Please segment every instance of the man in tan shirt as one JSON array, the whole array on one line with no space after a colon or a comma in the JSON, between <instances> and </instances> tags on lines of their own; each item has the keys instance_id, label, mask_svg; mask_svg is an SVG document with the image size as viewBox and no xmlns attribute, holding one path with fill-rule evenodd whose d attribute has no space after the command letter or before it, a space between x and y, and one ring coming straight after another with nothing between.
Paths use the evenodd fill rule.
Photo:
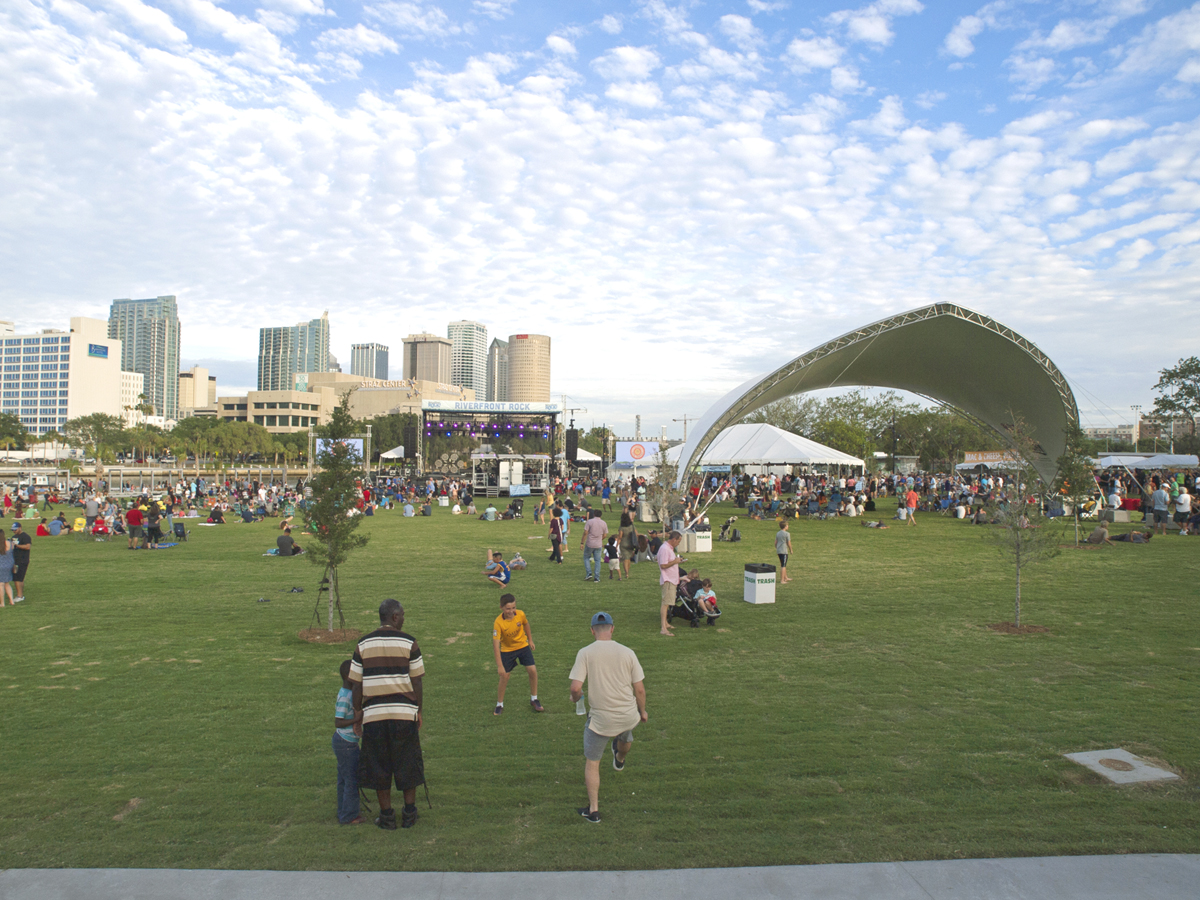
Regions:
<instances>
[{"instance_id":1,"label":"man in tan shirt","mask_svg":"<svg viewBox=\"0 0 1200 900\"><path fill-rule=\"evenodd\" d=\"M578 703L582 697L584 681L588 682L589 715L584 730L585 778L589 806L576 809L587 821L598 824L601 820L598 808L599 764L605 750L611 743L614 770L622 771L633 740L632 730L637 724L648 721L643 670L633 650L612 640L613 620L607 612L598 612L592 617L591 628L595 641L579 651L570 674L571 701Z\"/></svg>"}]
</instances>

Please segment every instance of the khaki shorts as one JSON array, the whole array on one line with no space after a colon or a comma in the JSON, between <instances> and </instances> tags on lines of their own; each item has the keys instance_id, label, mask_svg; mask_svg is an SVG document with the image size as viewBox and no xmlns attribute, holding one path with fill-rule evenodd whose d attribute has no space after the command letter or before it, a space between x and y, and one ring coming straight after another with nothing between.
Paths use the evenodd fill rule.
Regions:
<instances>
[{"instance_id":1,"label":"khaki shorts","mask_svg":"<svg viewBox=\"0 0 1200 900\"><path fill-rule=\"evenodd\" d=\"M661 606L665 607L674 606L677 594L677 585L669 582L664 582L661 586Z\"/></svg>"}]
</instances>

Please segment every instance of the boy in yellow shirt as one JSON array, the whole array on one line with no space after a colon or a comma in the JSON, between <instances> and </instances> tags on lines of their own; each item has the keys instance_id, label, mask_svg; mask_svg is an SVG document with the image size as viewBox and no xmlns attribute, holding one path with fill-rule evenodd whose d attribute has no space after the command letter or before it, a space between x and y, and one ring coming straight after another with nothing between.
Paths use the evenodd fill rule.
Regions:
<instances>
[{"instance_id":1,"label":"boy in yellow shirt","mask_svg":"<svg viewBox=\"0 0 1200 900\"><path fill-rule=\"evenodd\" d=\"M494 654L499 676L498 695L494 716L503 714L505 692L512 669L519 663L525 667L529 676L531 696L530 704L534 712L544 712L543 707L537 698L537 673L532 652L535 648L529 623L524 613L516 609L515 597L509 592L500 597L501 613L495 620L493 631Z\"/></svg>"}]
</instances>

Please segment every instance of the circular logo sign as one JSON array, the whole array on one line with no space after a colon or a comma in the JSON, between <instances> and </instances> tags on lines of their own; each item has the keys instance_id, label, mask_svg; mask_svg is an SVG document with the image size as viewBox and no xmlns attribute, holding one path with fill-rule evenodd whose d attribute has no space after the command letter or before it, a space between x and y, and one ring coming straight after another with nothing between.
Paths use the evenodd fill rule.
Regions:
<instances>
[{"instance_id":1,"label":"circular logo sign","mask_svg":"<svg viewBox=\"0 0 1200 900\"><path fill-rule=\"evenodd\" d=\"M632 459L639 460L645 458L646 451L644 445L640 444L635 444L630 447L630 455Z\"/></svg>"}]
</instances>

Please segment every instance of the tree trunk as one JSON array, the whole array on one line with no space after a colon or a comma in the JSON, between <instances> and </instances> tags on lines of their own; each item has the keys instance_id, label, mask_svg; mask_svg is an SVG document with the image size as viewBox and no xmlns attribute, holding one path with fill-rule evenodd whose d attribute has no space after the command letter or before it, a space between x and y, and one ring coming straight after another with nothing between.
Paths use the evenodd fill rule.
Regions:
<instances>
[{"instance_id":1,"label":"tree trunk","mask_svg":"<svg viewBox=\"0 0 1200 900\"><path fill-rule=\"evenodd\" d=\"M1074 507L1075 542L1075 546L1078 550L1079 544L1079 518L1078 507L1077 503Z\"/></svg>"},{"instance_id":2,"label":"tree trunk","mask_svg":"<svg viewBox=\"0 0 1200 900\"><path fill-rule=\"evenodd\" d=\"M1017 557L1016 580L1015 615L1015 625L1019 630L1020 624L1021 590L1021 578L1020 555L1018 549Z\"/></svg>"},{"instance_id":3,"label":"tree trunk","mask_svg":"<svg viewBox=\"0 0 1200 900\"><path fill-rule=\"evenodd\" d=\"M338 590L337 585L337 572L336 568L329 568L329 575L328 616L328 630L333 633L333 619L335 604L335 599Z\"/></svg>"}]
</instances>

